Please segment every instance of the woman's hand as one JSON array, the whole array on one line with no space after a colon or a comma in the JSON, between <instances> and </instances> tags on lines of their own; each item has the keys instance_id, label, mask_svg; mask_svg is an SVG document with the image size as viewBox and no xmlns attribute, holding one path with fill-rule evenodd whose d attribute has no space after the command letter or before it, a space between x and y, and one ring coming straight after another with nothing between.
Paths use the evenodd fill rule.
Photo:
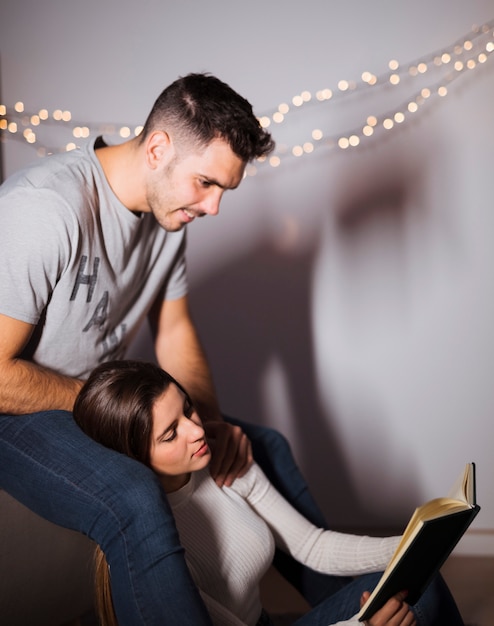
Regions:
<instances>
[{"instance_id":1,"label":"woman's hand","mask_svg":"<svg viewBox=\"0 0 494 626\"><path fill-rule=\"evenodd\" d=\"M415 617L409 606L405 601L406 593L399 593L389 599L383 607L373 615L371 619L364 622L367 626L416 626L416 622ZM361 599L361 608L370 596L370 592L364 592Z\"/></svg>"}]
</instances>

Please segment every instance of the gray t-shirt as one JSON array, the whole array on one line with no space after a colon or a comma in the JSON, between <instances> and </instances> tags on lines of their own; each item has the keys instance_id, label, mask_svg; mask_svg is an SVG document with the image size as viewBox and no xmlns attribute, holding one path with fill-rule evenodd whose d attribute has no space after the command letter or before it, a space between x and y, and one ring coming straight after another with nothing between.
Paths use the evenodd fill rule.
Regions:
<instances>
[{"instance_id":1,"label":"gray t-shirt","mask_svg":"<svg viewBox=\"0 0 494 626\"><path fill-rule=\"evenodd\" d=\"M109 186L91 144L68 153L49 157L10 177L0 188L0 313L37 326L22 357L67 375L84 378L99 362L123 357L131 341L156 298L177 299L186 294L185 231L167 232L159 226L151 213L134 214L121 204Z\"/></svg>"}]
</instances>

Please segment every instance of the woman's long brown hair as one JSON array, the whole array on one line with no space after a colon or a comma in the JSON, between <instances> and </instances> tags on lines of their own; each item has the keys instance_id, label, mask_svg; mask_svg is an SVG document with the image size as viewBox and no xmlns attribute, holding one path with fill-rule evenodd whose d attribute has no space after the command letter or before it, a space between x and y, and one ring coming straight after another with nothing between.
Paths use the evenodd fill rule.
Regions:
<instances>
[{"instance_id":1,"label":"woman's long brown hair","mask_svg":"<svg viewBox=\"0 0 494 626\"><path fill-rule=\"evenodd\" d=\"M107 447L122 453L149 466L149 456L152 428L152 412L153 406L158 397L163 394L171 383L175 384L185 393L185 391L173 377L153 363L127 360L103 363L93 371L79 393L74 406L73 415L76 422L84 432L96 441ZM97 546L95 552L95 604L101 626L118 626L111 591L111 572L101 546Z\"/></svg>"},{"instance_id":2,"label":"woman's long brown hair","mask_svg":"<svg viewBox=\"0 0 494 626\"><path fill-rule=\"evenodd\" d=\"M95 604L96 610L99 620L100 626L118 626L114 609L111 591L110 569L107 562L104 554L100 547L96 546L94 555L95 577Z\"/></svg>"}]
</instances>

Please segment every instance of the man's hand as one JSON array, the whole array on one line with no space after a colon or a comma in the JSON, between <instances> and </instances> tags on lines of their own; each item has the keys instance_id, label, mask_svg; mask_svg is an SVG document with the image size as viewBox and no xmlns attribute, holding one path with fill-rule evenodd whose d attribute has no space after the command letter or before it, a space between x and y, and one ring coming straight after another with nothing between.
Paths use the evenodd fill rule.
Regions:
<instances>
[{"instance_id":1,"label":"man's hand","mask_svg":"<svg viewBox=\"0 0 494 626\"><path fill-rule=\"evenodd\" d=\"M211 420L203 423L207 438L210 443L213 452L210 467L211 475L219 487L226 486L230 486L236 478L245 474L249 468L253 460L251 444L248 438L239 426L235 426L223 421L215 420Z\"/></svg>"},{"instance_id":2,"label":"man's hand","mask_svg":"<svg viewBox=\"0 0 494 626\"><path fill-rule=\"evenodd\" d=\"M389 599L383 607L373 615L371 619L364 622L367 626L416 626L416 622L415 617L409 606L405 601L406 593L400 593ZM370 592L364 592L360 602L362 607L370 596Z\"/></svg>"}]
</instances>

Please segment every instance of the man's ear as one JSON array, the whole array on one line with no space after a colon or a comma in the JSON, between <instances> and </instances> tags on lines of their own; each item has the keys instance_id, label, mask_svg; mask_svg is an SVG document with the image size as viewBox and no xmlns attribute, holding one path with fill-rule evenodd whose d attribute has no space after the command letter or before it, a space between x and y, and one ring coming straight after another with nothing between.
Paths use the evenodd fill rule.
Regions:
<instances>
[{"instance_id":1,"label":"man's ear","mask_svg":"<svg viewBox=\"0 0 494 626\"><path fill-rule=\"evenodd\" d=\"M148 166L152 169L156 169L164 164L166 165L171 161L175 154L173 142L169 134L164 131L156 130L151 133L147 139L145 144L146 148L146 159Z\"/></svg>"}]
</instances>

